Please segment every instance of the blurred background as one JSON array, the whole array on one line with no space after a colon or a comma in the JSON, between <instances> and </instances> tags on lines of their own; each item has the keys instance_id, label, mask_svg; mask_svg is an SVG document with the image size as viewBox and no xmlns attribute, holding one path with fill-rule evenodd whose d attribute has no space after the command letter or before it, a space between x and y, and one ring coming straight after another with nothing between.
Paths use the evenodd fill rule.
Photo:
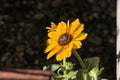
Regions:
<instances>
[{"instance_id":1,"label":"blurred background","mask_svg":"<svg viewBox=\"0 0 120 80\"><path fill-rule=\"evenodd\" d=\"M47 54L44 54L44 49L46 48L47 32L45 29L46 26L50 26L50 22L55 22L56 24L60 21L64 21L67 22L68 18L71 22L77 18L79 18L81 23L85 23L85 29L84 31L88 33L88 36L86 40L82 41L83 45L81 49L78 50L82 58L92 57L97 56L100 58L100 67L104 67L105 69L102 75L101 76L102 78L106 78L109 80L116 80L116 49L116 0L0 0L0 69L6 68L10 68L37 69L41 69L45 65L49 65L53 63L57 63L54 57L47 61L46 58ZM74 56L69 58L69 60L76 64L76 70L79 65Z\"/></svg>"}]
</instances>

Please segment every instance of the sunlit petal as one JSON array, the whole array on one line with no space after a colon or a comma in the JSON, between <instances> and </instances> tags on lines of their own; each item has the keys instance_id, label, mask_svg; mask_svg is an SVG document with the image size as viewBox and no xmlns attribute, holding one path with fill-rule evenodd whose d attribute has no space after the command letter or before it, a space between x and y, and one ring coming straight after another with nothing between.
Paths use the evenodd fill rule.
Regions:
<instances>
[{"instance_id":1,"label":"sunlit petal","mask_svg":"<svg viewBox=\"0 0 120 80\"><path fill-rule=\"evenodd\" d=\"M47 27L44 29L51 29L51 27Z\"/></svg>"},{"instance_id":2,"label":"sunlit petal","mask_svg":"<svg viewBox=\"0 0 120 80\"><path fill-rule=\"evenodd\" d=\"M47 59L51 58L52 56L56 54L57 51L58 53L59 49L60 51L62 47L61 46L57 46L48 54Z\"/></svg>"},{"instance_id":3,"label":"sunlit petal","mask_svg":"<svg viewBox=\"0 0 120 80\"><path fill-rule=\"evenodd\" d=\"M59 36L58 36L57 32L50 32L48 33L48 37L49 37L54 40L58 40Z\"/></svg>"},{"instance_id":4,"label":"sunlit petal","mask_svg":"<svg viewBox=\"0 0 120 80\"><path fill-rule=\"evenodd\" d=\"M57 46L57 43L53 44L52 44L48 46L45 50L45 54L46 53L53 49Z\"/></svg>"},{"instance_id":5,"label":"sunlit petal","mask_svg":"<svg viewBox=\"0 0 120 80\"><path fill-rule=\"evenodd\" d=\"M80 36L75 39L76 40L81 40L79 41L86 39L86 38L88 34L86 33L81 33Z\"/></svg>"},{"instance_id":6,"label":"sunlit petal","mask_svg":"<svg viewBox=\"0 0 120 80\"><path fill-rule=\"evenodd\" d=\"M68 28L69 27L69 23L70 21L68 19L67 24Z\"/></svg>"},{"instance_id":7,"label":"sunlit petal","mask_svg":"<svg viewBox=\"0 0 120 80\"><path fill-rule=\"evenodd\" d=\"M72 40L73 48L76 49L77 49L81 47L82 45L83 44L79 41L75 40L73 42Z\"/></svg>"},{"instance_id":8,"label":"sunlit petal","mask_svg":"<svg viewBox=\"0 0 120 80\"><path fill-rule=\"evenodd\" d=\"M59 23L57 29L57 31L60 33L58 34L62 34L66 32L67 24L66 26L65 21L64 23L63 21Z\"/></svg>"},{"instance_id":9,"label":"sunlit petal","mask_svg":"<svg viewBox=\"0 0 120 80\"><path fill-rule=\"evenodd\" d=\"M61 61L63 58L63 53L57 53L56 58L57 61Z\"/></svg>"},{"instance_id":10,"label":"sunlit petal","mask_svg":"<svg viewBox=\"0 0 120 80\"><path fill-rule=\"evenodd\" d=\"M74 38L79 36L80 34L84 29L84 24L81 24L77 30L74 30L76 31L72 33L74 34L72 34Z\"/></svg>"},{"instance_id":11,"label":"sunlit petal","mask_svg":"<svg viewBox=\"0 0 120 80\"><path fill-rule=\"evenodd\" d=\"M67 50L66 54L67 52L67 57L70 57L71 56L73 44L70 43L68 46Z\"/></svg>"},{"instance_id":12,"label":"sunlit petal","mask_svg":"<svg viewBox=\"0 0 120 80\"><path fill-rule=\"evenodd\" d=\"M71 33L71 34L78 28L80 24L79 19L77 19L70 24L70 29L69 33Z\"/></svg>"},{"instance_id":13,"label":"sunlit petal","mask_svg":"<svg viewBox=\"0 0 120 80\"><path fill-rule=\"evenodd\" d=\"M48 39L47 42L47 44L50 44L48 45L52 44L57 43L57 41L52 39Z\"/></svg>"},{"instance_id":14,"label":"sunlit petal","mask_svg":"<svg viewBox=\"0 0 120 80\"><path fill-rule=\"evenodd\" d=\"M56 27L57 25L53 22L49 22L51 23L51 27Z\"/></svg>"}]
</instances>

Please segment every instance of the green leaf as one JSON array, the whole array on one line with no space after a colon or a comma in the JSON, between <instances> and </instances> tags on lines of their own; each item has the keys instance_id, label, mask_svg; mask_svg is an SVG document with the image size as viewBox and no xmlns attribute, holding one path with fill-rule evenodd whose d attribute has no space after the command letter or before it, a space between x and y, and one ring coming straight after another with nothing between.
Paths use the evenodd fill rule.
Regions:
<instances>
[{"instance_id":1,"label":"green leaf","mask_svg":"<svg viewBox=\"0 0 120 80\"><path fill-rule=\"evenodd\" d=\"M88 75L88 70L86 69L79 69L77 73L77 80L90 80L89 76Z\"/></svg>"},{"instance_id":2,"label":"green leaf","mask_svg":"<svg viewBox=\"0 0 120 80\"><path fill-rule=\"evenodd\" d=\"M67 78L64 80L72 80L76 78L77 71L71 71L66 75L63 77Z\"/></svg>"},{"instance_id":3,"label":"green leaf","mask_svg":"<svg viewBox=\"0 0 120 80\"><path fill-rule=\"evenodd\" d=\"M98 66L94 67L93 69L90 69L92 70L88 73L91 78L91 79L96 80L98 80L100 74L103 72L104 68L99 69L99 67Z\"/></svg>"},{"instance_id":4,"label":"green leaf","mask_svg":"<svg viewBox=\"0 0 120 80\"><path fill-rule=\"evenodd\" d=\"M62 65L56 64L52 64L51 66L51 70L54 71L55 71Z\"/></svg>"},{"instance_id":5,"label":"green leaf","mask_svg":"<svg viewBox=\"0 0 120 80\"><path fill-rule=\"evenodd\" d=\"M43 71L47 70L49 67L50 66L43 66Z\"/></svg>"},{"instance_id":6,"label":"green leaf","mask_svg":"<svg viewBox=\"0 0 120 80\"><path fill-rule=\"evenodd\" d=\"M55 79L59 80L62 80L64 78L62 76L57 74L53 73L51 77L51 80L57 80Z\"/></svg>"},{"instance_id":7,"label":"green leaf","mask_svg":"<svg viewBox=\"0 0 120 80\"><path fill-rule=\"evenodd\" d=\"M93 57L91 58L85 58L84 61L86 66L89 71L93 68L97 66L99 66L100 59L98 58L100 57Z\"/></svg>"}]
</instances>

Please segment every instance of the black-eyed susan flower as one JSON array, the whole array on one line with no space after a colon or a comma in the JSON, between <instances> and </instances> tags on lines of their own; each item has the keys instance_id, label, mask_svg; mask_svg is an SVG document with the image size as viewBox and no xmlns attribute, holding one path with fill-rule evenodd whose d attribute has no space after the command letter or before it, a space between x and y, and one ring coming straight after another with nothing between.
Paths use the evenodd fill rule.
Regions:
<instances>
[{"instance_id":1,"label":"black-eyed susan flower","mask_svg":"<svg viewBox=\"0 0 120 80\"><path fill-rule=\"evenodd\" d=\"M46 50L45 48L45 53L49 52L48 57L47 55L47 59L49 59L54 55L56 54L56 59L57 61L61 61L63 58L67 58L71 56L72 52L72 49L77 49L81 48L82 44L81 41L85 39L86 39L87 35L87 33L83 33L82 31L84 30L84 24L80 23L79 20L80 19L77 19L70 24L69 23L69 19L66 25L66 23L62 21L57 25L56 25L53 23L51 23L51 28L47 28L49 27L46 28L50 30L49 31L48 35L49 39L47 40L48 44Z\"/></svg>"}]
</instances>

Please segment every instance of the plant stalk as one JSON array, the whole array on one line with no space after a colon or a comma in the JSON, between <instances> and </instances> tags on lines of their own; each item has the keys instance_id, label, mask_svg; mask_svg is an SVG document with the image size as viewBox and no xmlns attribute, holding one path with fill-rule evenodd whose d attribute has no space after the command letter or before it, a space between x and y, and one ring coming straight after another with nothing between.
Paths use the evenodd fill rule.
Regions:
<instances>
[{"instance_id":1,"label":"plant stalk","mask_svg":"<svg viewBox=\"0 0 120 80\"><path fill-rule=\"evenodd\" d=\"M73 50L72 50L74 55L78 61L81 66L81 67L85 69L86 67L86 66L82 59L78 53L74 48Z\"/></svg>"},{"instance_id":2,"label":"plant stalk","mask_svg":"<svg viewBox=\"0 0 120 80\"><path fill-rule=\"evenodd\" d=\"M64 58L63 61L63 65L65 69L64 68L63 74L66 75L67 74L66 67L66 58Z\"/></svg>"}]
</instances>

